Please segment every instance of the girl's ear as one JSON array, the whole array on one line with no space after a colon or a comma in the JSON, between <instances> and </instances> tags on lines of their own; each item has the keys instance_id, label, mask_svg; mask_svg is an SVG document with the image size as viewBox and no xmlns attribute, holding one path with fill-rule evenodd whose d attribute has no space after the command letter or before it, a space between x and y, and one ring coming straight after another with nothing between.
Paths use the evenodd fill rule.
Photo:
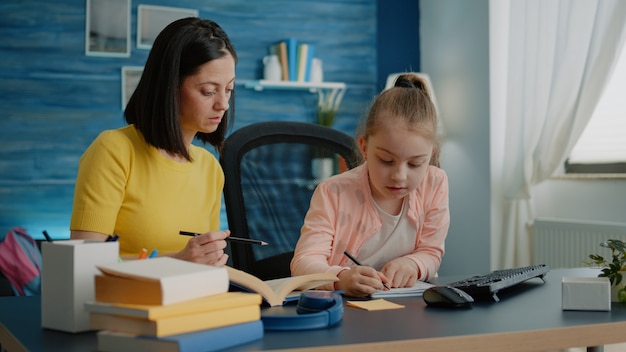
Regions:
<instances>
[{"instance_id":1,"label":"girl's ear","mask_svg":"<svg viewBox=\"0 0 626 352\"><path fill-rule=\"evenodd\" d=\"M362 158L365 162L367 159L367 141L365 137L364 136L360 136L358 139L359 145L359 149L361 153Z\"/></svg>"},{"instance_id":2,"label":"girl's ear","mask_svg":"<svg viewBox=\"0 0 626 352\"><path fill-rule=\"evenodd\" d=\"M439 156L440 152L438 143L435 143L433 146L432 154L431 155L431 159L429 164L438 167L440 167Z\"/></svg>"}]
</instances>

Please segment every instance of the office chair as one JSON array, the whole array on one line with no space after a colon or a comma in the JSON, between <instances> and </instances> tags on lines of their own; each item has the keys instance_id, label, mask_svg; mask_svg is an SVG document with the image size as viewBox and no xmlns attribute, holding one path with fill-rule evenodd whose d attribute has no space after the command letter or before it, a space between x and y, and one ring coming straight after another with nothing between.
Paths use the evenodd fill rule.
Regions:
<instances>
[{"instance_id":1,"label":"office chair","mask_svg":"<svg viewBox=\"0 0 626 352\"><path fill-rule=\"evenodd\" d=\"M265 280L290 276L289 266L313 192L320 179L313 176L316 169L312 160L321 155L333 159L333 173L338 173L357 166L360 162L360 155L355 148L353 138L344 133L332 128L310 123L283 121L272 121L251 124L235 131L226 139L220 159L225 175L224 199L229 228L232 236L257 239L268 242L267 246L254 245L230 242L229 246L233 267L245 271Z\"/></svg>"}]
</instances>

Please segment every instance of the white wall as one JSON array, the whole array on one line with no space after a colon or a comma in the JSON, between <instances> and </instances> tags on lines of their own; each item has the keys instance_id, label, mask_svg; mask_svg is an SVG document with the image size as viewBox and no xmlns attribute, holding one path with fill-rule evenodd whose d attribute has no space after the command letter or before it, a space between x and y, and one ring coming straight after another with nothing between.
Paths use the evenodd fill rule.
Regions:
<instances>
[{"instance_id":1,"label":"white wall","mask_svg":"<svg viewBox=\"0 0 626 352\"><path fill-rule=\"evenodd\" d=\"M450 188L451 225L446 244L446 252L439 275L461 275L482 273L490 270L490 177L489 122L489 0L420 0L420 13L421 71L429 74L436 94L444 124L446 135L442 148L442 167L448 172Z\"/></svg>"},{"instance_id":2,"label":"white wall","mask_svg":"<svg viewBox=\"0 0 626 352\"><path fill-rule=\"evenodd\" d=\"M626 179L550 179L540 184L534 189L533 196L537 218L553 218L601 221L626 223Z\"/></svg>"},{"instance_id":3,"label":"white wall","mask_svg":"<svg viewBox=\"0 0 626 352\"><path fill-rule=\"evenodd\" d=\"M450 178L450 194L452 222L447 243L447 252L440 271L442 275L470 273L474 274L490 269L490 251L495 253L498 247L497 243L491 244L490 219L499 224L498 206L494 206L495 212L490 215L490 187L499 187L490 175L490 167L502 167L497 165L491 165L490 153L494 160L502 159L495 157L502 151L490 149L489 140L500 136L490 136L490 126L498 125L497 110L490 119L489 85L489 55L503 55L507 53L489 52L489 0L420 0L421 70L431 76L448 134L443 146L442 163ZM626 223L626 179L573 179L553 178L542 183L533 190L535 217L616 222ZM495 33L494 41L501 40L507 36L503 33ZM504 77L490 77L493 84ZM496 0L492 5L501 7Z\"/></svg>"}]
</instances>

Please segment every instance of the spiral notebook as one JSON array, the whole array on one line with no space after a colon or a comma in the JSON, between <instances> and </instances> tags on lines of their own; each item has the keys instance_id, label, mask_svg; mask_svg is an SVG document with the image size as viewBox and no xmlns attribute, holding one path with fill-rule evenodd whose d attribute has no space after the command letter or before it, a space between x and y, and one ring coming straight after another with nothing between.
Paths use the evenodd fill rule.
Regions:
<instances>
[{"instance_id":1,"label":"spiral notebook","mask_svg":"<svg viewBox=\"0 0 626 352\"><path fill-rule=\"evenodd\" d=\"M421 296L425 290L435 285L421 281L417 281L415 285L411 287L401 288L392 288L389 290L381 290L374 293L369 296L372 298L381 298L400 297L417 296Z\"/></svg>"}]
</instances>

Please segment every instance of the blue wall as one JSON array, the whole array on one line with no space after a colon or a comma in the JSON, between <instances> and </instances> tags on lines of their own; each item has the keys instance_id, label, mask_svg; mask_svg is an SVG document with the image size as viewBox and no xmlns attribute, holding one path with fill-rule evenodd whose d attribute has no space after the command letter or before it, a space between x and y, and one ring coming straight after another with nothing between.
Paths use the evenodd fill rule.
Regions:
<instances>
[{"instance_id":1,"label":"blue wall","mask_svg":"<svg viewBox=\"0 0 626 352\"><path fill-rule=\"evenodd\" d=\"M344 81L348 87L334 127L352 135L358 120L377 91L377 5L375 0L317 1L264 0L260 1L232 0L131 1L131 56L127 58L107 58L84 55L85 0L5 0L0 3L0 130L0 237L10 226L21 225L37 237L44 228L57 238L67 238L77 163L83 151L101 130L124 126L121 106L121 66L143 66L149 51L136 48L137 4L156 5L198 9L201 17L211 18L221 24L230 35L239 54L237 77L244 80L260 78L262 59L269 45L288 37L293 37L316 45L316 56L323 60L325 81ZM265 120L286 120L313 121L315 96L307 92L269 91L257 92L237 86L236 128L253 122Z\"/></svg>"},{"instance_id":2,"label":"blue wall","mask_svg":"<svg viewBox=\"0 0 626 352\"><path fill-rule=\"evenodd\" d=\"M407 71L416 72L420 72L420 60L419 29L420 23L419 19L420 15L419 2L415 0L403 0L385 1L379 0L377 8L377 17L378 21L377 32L377 73L378 89L380 90L384 88L388 74Z\"/></svg>"}]
</instances>

